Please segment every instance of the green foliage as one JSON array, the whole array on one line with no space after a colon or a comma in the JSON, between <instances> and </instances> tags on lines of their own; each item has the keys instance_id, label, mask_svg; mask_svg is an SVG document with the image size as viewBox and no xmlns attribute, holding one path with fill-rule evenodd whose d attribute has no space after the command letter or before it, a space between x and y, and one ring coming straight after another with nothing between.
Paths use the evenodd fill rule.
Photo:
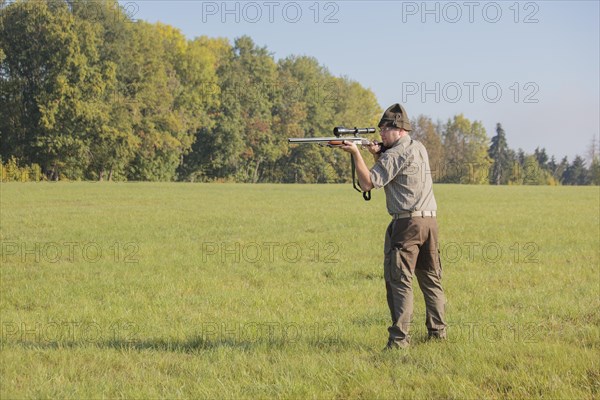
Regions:
<instances>
[{"instance_id":1,"label":"green foliage","mask_svg":"<svg viewBox=\"0 0 600 400\"><path fill-rule=\"evenodd\" d=\"M8 161L12 156L24 165L40 165L43 174L52 180L105 180L279 182L328 183L350 181L349 155L337 150L309 145L287 145L287 137L330 136L334 126L375 126L382 111L373 92L348 78L334 76L313 57L292 56L276 61L266 48L257 45L247 36L238 37L231 45L227 39L202 37L189 40L177 29L165 24L131 20L118 0L23 0L0 5L0 157ZM413 119L413 136L424 143L428 151L434 181L474 184L586 184L598 182L598 162L588 157L589 169L583 164L570 165L550 159L543 148L534 150L534 162L524 153L516 154L509 149L500 123L489 147L485 130L479 121L471 122L460 113L443 124L423 115Z\"/></svg>"},{"instance_id":2,"label":"green foliage","mask_svg":"<svg viewBox=\"0 0 600 400\"><path fill-rule=\"evenodd\" d=\"M344 77L340 78L334 77L313 58L291 56L279 61L279 77L283 93L276 114L278 129L282 137L307 137L332 136L332 128L336 126L372 126L377 123L381 110L372 91L362 88L359 84ZM287 157L277 164L277 170L281 171L282 182L347 182L351 179L348 154L317 146L307 145L291 146Z\"/></svg>"},{"instance_id":3,"label":"green foliage","mask_svg":"<svg viewBox=\"0 0 600 400\"><path fill-rule=\"evenodd\" d=\"M412 128L411 137L422 142L427 150L432 177L433 181L442 181L444 177L444 148L442 142L442 138L438 133L438 126L428 116L421 115L411 121Z\"/></svg>"},{"instance_id":4,"label":"green foliage","mask_svg":"<svg viewBox=\"0 0 600 400\"><path fill-rule=\"evenodd\" d=\"M219 79L215 89L219 93L220 103L212 112L217 115L215 128L200 130L191 152L184 159L185 172L188 180L233 179L240 182L344 182L349 180L349 160L345 154L316 146L288 146L287 137L330 136L332 128L337 125L371 126L376 122L380 109L372 92L363 88L357 83L347 79L334 77L314 59L309 57L289 57L276 64L266 49L256 46L248 36L236 40L233 47L221 53L217 74Z\"/></svg>"},{"instance_id":5,"label":"green foliage","mask_svg":"<svg viewBox=\"0 0 600 400\"><path fill-rule=\"evenodd\" d=\"M128 179L173 180L183 154L189 150L197 130L212 123L207 113L207 104L197 101L199 85L214 76L213 59L207 50L189 43L179 32L167 27L142 23L131 23L116 1L84 1L68 4L61 1L26 1L15 3L3 9L0 46L2 53L1 109L0 138L3 142L2 157L14 155L26 162L40 162L44 171L56 180L63 176L72 179L111 179L114 174Z\"/></svg>"},{"instance_id":6,"label":"green foliage","mask_svg":"<svg viewBox=\"0 0 600 400\"><path fill-rule=\"evenodd\" d=\"M443 139L445 155L445 173L442 181L452 183L481 184L488 182L488 171L491 161L488 156L487 138L485 129L480 121L471 122L461 114L446 122L443 133Z\"/></svg>"},{"instance_id":7,"label":"green foliage","mask_svg":"<svg viewBox=\"0 0 600 400\"><path fill-rule=\"evenodd\" d=\"M552 171L554 178L558 180L562 185L564 182L564 176L567 169L569 165L567 157L565 155L559 164L555 165Z\"/></svg>"},{"instance_id":8,"label":"green foliage","mask_svg":"<svg viewBox=\"0 0 600 400\"><path fill-rule=\"evenodd\" d=\"M75 105L76 100L73 92L77 90L72 84L77 75L68 72L76 72L77 68L69 70L69 66L76 67L78 46L74 43L73 30L73 21L64 8L57 3L51 10L46 2L19 2L2 9L0 45L6 56L2 62L1 113L2 154L3 158L13 155L27 161L39 160L45 166L58 162L52 158L61 148L68 152L66 148L70 143L76 148L81 142L81 138L73 135L61 139L55 127L62 125L61 116L57 115L61 106Z\"/></svg>"},{"instance_id":9,"label":"green foliage","mask_svg":"<svg viewBox=\"0 0 600 400\"><path fill-rule=\"evenodd\" d=\"M526 156L523 166L523 177L522 184L529 185L542 185L553 184L553 179L550 173L539 163L539 159L534 155Z\"/></svg>"},{"instance_id":10,"label":"green foliage","mask_svg":"<svg viewBox=\"0 0 600 400\"><path fill-rule=\"evenodd\" d=\"M510 163L510 154L504 130L499 122L496 129L496 136L492 137L490 147L488 153L493 163L490 170L490 183L498 185L507 183L509 179Z\"/></svg>"},{"instance_id":11,"label":"green foliage","mask_svg":"<svg viewBox=\"0 0 600 400\"><path fill-rule=\"evenodd\" d=\"M0 158L0 182L36 182L46 180L39 165L35 164L28 166L19 166L18 162L14 157L10 157L5 164Z\"/></svg>"},{"instance_id":12,"label":"green foliage","mask_svg":"<svg viewBox=\"0 0 600 400\"><path fill-rule=\"evenodd\" d=\"M589 175L590 173L589 179L590 183L594 185L600 185L600 159L598 158L594 158L590 166Z\"/></svg>"},{"instance_id":13,"label":"green foliage","mask_svg":"<svg viewBox=\"0 0 600 400\"><path fill-rule=\"evenodd\" d=\"M99 54L97 68L104 73L104 89L95 104L98 113L93 122L93 133L90 137L90 156L86 177L99 180L125 179L126 168L132 159L140 141L133 131L132 105L135 103L131 96L131 92L127 86L126 70L129 60L130 38L132 34L131 23L116 1L82 0L72 3L72 12L77 18L87 22L93 27L97 39L95 45Z\"/></svg>"},{"instance_id":14,"label":"green foliage","mask_svg":"<svg viewBox=\"0 0 600 400\"><path fill-rule=\"evenodd\" d=\"M600 185L600 151L598 143L598 137L594 135L587 152L586 159L589 164L588 178L588 182L593 185Z\"/></svg>"},{"instance_id":15,"label":"green foliage","mask_svg":"<svg viewBox=\"0 0 600 400\"><path fill-rule=\"evenodd\" d=\"M586 185L590 183L589 181L590 177L589 173L585 167L585 162L583 158L577 155L573 161L566 169L563 174L563 184L570 185Z\"/></svg>"}]
</instances>

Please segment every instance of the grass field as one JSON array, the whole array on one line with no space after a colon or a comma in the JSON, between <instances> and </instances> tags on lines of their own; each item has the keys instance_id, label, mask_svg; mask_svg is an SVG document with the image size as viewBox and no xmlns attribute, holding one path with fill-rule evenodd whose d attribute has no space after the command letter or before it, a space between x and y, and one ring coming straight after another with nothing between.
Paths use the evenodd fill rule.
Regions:
<instances>
[{"instance_id":1,"label":"grass field","mask_svg":"<svg viewBox=\"0 0 600 400\"><path fill-rule=\"evenodd\" d=\"M435 185L450 338L445 342L426 342L423 297L417 288L412 343L409 350L383 354L389 321L382 270L383 234L388 222L383 191L374 192L372 202L366 202L348 185L259 185L138 183L116 184L72 183L0 184L1 191L1 398L387 398L600 398L600 214L599 187L502 187Z\"/></svg>"}]
</instances>

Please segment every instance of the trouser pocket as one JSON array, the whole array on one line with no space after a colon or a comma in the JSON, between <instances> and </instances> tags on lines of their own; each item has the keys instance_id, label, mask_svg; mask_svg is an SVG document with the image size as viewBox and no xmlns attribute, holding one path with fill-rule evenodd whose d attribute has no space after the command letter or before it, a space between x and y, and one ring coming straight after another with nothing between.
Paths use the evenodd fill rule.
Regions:
<instances>
[{"instance_id":1,"label":"trouser pocket","mask_svg":"<svg viewBox=\"0 0 600 400\"><path fill-rule=\"evenodd\" d=\"M390 275L391 280L395 282L400 282L402 278L402 269L403 265L401 249L397 248L393 248L391 252Z\"/></svg>"}]
</instances>

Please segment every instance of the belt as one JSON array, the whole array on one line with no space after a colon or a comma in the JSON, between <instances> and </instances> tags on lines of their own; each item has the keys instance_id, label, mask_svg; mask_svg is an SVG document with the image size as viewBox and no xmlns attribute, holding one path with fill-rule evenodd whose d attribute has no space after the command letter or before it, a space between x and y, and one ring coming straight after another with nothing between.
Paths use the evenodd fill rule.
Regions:
<instances>
[{"instance_id":1,"label":"belt","mask_svg":"<svg viewBox=\"0 0 600 400\"><path fill-rule=\"evenodd\" d=\"M436 211L416 211L414 212L407 212L395 214L392 214L392 217L395 221L395 219L399 219L417 217L436 217Z\"/></svg>"}]
</instances>

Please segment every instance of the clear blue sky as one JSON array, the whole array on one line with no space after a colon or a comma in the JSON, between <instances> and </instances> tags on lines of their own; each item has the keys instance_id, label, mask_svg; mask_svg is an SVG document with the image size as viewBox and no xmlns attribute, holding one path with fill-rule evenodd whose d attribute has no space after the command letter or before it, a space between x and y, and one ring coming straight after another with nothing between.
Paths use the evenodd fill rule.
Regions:
<instances>
[{"instance_id":1,"label":"clear blue sky","mask_svg":"<svg viewBox=\"0 0 600 400\"><path fill-rule=\"evenodd\" d=\"M235 38L247 34L260 46L266 46L276 59L292 55L311 55L335 75L344 75L373 90L382 108L396 102L403 102L410 116L423 114L443 121L461 112L469 119L482 121L490 138L498 121L503 124L511 149L521 148L530 153L539 145L558 158L567 155L571 161L576 154L585 155L593 136L600 136L600 10L598 1L537 1L533 2L497 1L424 2L420 1L229 1L137 1L120 1L135 18L153 22L159 21L179 28L189 38L200 36Z\"/></svg>"}]
</instances>

